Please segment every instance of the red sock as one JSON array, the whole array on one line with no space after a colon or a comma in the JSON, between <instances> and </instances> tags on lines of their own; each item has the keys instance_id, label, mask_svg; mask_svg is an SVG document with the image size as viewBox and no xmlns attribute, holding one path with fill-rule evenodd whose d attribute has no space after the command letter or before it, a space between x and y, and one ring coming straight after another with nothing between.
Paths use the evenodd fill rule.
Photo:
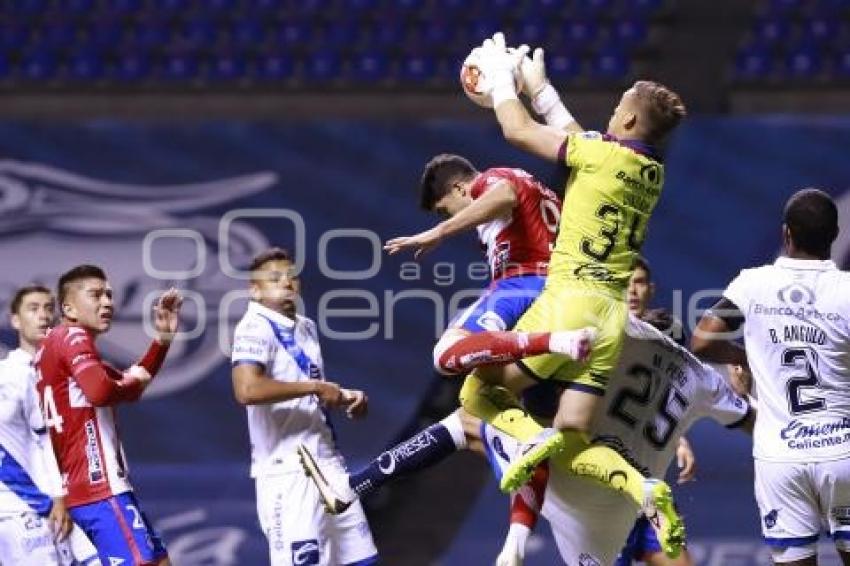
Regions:
<instances>
[{"instance_id":1,"label":"red sock","mask_svg":"<svg viewBox=\"0 0 850 566\"><path fill-rule=\"evenodd\" d=\"M548 467L545 463L540 465L536 468L531 480L525 485L513 494L511 502L510 523L518 523L524 525L532 530L536 524L543 502L548 475Z\"/></svg>"},{"instance_id":2,"label":"red sock","mask_svg":"<svg viewBox=\"0 0 850 566\"><path fill-rule=\"evenodd\" d=\"M467 336L458 340L444 351L440 356L438 362L438 368L445 373L454 374L463 374L481 365L510 363L526 357L550 352L549 341L550 333L531 333L496 331L488 331Z\"/></svg>"}]
</instances>

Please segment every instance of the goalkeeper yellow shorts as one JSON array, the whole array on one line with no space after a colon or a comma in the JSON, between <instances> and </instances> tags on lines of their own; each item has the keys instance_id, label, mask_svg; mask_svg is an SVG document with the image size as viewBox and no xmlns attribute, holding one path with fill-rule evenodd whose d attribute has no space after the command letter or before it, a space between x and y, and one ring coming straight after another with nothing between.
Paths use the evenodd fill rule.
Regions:
<instances>
[{"instance_id":1,"label":"goalkeeper yellow shorts","mask_svg":"<svg viewBox=\"0 0 850 566\"><path fill-rule=\"evenodd\" d=\"M523 315L515 326L515 330L527 332L547 332L559 330L575 330L585 327L595 327L598 333L589 360L584 363L579 363L557 354L545 354L523 359L519 363L529 374L539 379L552 379L574 384L580 389L588 389L592 392L604 393L622 350L628 313L628 308L624 299L615 297L609 289L597 290L588 285L572 285L550 280L543 292Z\"/></svg>"}]
</instances>

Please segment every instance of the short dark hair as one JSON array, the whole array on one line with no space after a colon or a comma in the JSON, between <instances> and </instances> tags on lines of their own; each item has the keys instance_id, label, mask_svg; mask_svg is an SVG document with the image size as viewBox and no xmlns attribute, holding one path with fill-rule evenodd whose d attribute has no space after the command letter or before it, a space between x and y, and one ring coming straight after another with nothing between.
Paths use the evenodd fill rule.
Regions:
<instances>
[{"instance_id":1,"label":"short dark hair","mask_svg":"<svg viewBox=\"0 0 850 566\"><path fill-rule=\"evenodd\" d=\"M641 269L646 272L649 280L652 281L652 270L648 261L644 256L638 254L633 261L632 270Z\"/></svg>"},{"instance_id":2,"label":"short dark hair","mask_svg":"<svg viewBox=\"0 0 850 566\"><path fill-rule=\"evenodd\" d=\"M441 154L432 158L426 165L420 181L420 207L431 212L436 202L450 192L452 183L461 180L465 180L474 176L477 172L473 165L464 157L454 154Z\"/></svg>"},{"instance_id":3,"label":"short dark hair","mask_svg":"<svg viewBox=\"0 0 850 566\"><path fill-rule=\"evenodd\" d=\"M646 140L652 143L661 142L680 122L687 114L685 106L679 95L659 82L642 80L636 82L633 86L636 97L641 104L647 119L644 125Z\"/></svg>"},{"instance_id":4,"label":"short dark hair","mask_svg":"<svg viewBox=\"0 0 850 566\"><path fill-rule=\"evenodd\" d=\"M788 199L784 211L784 223L788 227L794 245L802 251L820 257L829 258L831 247L839 232L837 207L830 195L821 190L813 188L807 188L797 192Z\"/></svg>"},{"instance_id":5,"label":"short dark hair","mask_svg":"<svg viewBox=\"0 0 850 566\"><path fill-rule=\"evenodd\" d=\"M63 305L67 295L70 284L80 280L92 278L99 279L106 281L107 277L103 269L97 266L88 264L83 264L72 268L60 276L57 287L57 299L59 306Z\"/></svg>"},{"instance_id":6,"label":"short dark hair","mask_svg":"<svg viewBox=\"0 0 850 566\"><path fill-rule=\"evenodd\" d=\"M272 261L281 260L293 262L292 255L287 249L280 247L272 247L260 253L253 258L248 270L252 272L261 268L266 263Z\"/></svg>"},{"instance_id":7,"label":"short dark hair","mask_svg":"<svg viewBox=\"0 0 850 566\"><path fill-rule=\"evenodd\" d=\"M10 303L10 314L18 314L20 308L27 295L34 293L42 293L53 296L51 290L45 286L40 284L31 284L20 288L16 291Z\"/></svg>"}]
</instances>

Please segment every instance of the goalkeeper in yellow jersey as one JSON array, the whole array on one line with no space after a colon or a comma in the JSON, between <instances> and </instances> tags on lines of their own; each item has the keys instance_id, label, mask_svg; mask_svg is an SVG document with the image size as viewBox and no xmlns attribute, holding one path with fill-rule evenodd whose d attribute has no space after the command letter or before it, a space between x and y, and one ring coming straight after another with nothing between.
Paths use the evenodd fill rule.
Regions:
<instances>
[{"instance_id":1,"label":"goalkeeper in yellow jersey","mask_svg":"<svg viewBox=\"0 0 850 566\"><path fill-rule=\"evenodd\" d=\"M514 490L527 481L537 464L554 454L565 451L575 453L572 468L576 474L593 478L630 495L639 505L656 504L665 524L658 528L664 551L671 555L677 554L684 528L670 501L668 485L656 480L647 480L615 451L601 444L591 444L586 434L620 354L627 317L626 288L646 232L648 220L660 196L664 178L664 166L656 148L685 115L685 108L679 96L659 83L639 80L623 94L604 133L584 131L563 105L555 89L546 81L542 49L536 50L532 58L526 57L529 48L507 49L500 32L476 49L485 92L492 96L495 113L506 139L524 150L569 168L558 237L551 257L549 275L543 292L515 325L518 332L558 331L594 327L597 335L589 361L583 364L552 353L523 359L513 366L480 368L476 375L485 382L500 383L517 392L538 380L555 380L566 384L553 425L525 443L525 454L504 474L502 489ZM536 112L546 120L546 125L533 120L519 100L514 75L519 67L523 76L523 88ZM647 401L658 392L646 391Z\"/></svg>"}]
</instances>

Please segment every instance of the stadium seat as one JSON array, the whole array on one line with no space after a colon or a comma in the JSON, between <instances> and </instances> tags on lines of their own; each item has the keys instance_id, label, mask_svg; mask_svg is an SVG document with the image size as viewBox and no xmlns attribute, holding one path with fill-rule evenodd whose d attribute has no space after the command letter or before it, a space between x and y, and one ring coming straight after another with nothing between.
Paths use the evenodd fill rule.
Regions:
<instances>
[{"instance_id":1,"label":"stadium seat","mask_svg":"<svg viewBox=\"0 0 850 566\"><path fill-rule=\"evenodd\" d=\"M350 64L349 75L355 82L371 82L382 81L388 77L389 69L389 63L385 54L374 51L370 51L357 54L351 59Z\"/></svg>"},{"instance_id":2,"label":"stadium seat","mask_svg":"<svg viewBox=\"0 0 850 566\"><path fill-rule=\"evenodd\" d=\"M280 81L288 79L292 77L294 72L294 62L290 57L282 53L267 53L259 58L257 65L257 74L259 78L269 81Z\"/></svg>"},{"instance_id":3,"label":"stadium seat","mask_svg":"<svg viewBox=\"0 0 850 566\"><path fill-rule=\"evenodd\" d=\"M82 81L97 80L103 77L104 71L104 63L100 54L96 51L88 49L84 49L76 52L69 57L68 62L68 68L69 74L72 79Z\"/></svg>"},{"instance_id":4,"label":"stadium seat","mask_svg":"<svg viewBox=\"0 0 850 566\"><path fill-rule=\"evenodd\" d=\"M241 79L245 77L247 72L247 60L242 56L235 53L221 53L223 54L213 55L206 66L206 76L211 79L217 81L232 81Z\"/></svg>"},{"instance_id":5,"label":"stadium seat","mask_svg":"<svg viewBox=\"0 0 850 566\"><path fill-rule=\"evenodd\" d=\"M789 52L785 58L784 67L786 74L793 78L810 78L816 75L821 71L822 65L822 61L818 51L810 48L799 48Z\"/></svg>"},{"instance_id":6,"label":"stadium seat","mask_svg":"<svg viewBox=\"0 0 850 566\"><path fill-rule=\"evenodd\" d=\"M124 16L137 13L141 11L143 7L143 0L107 0L104 4L106 13L107 12L115 15Z\"/></svg>"},{"instance_id":7,"label":"stadium seat","mask_svg":"<svg viewBox=\"0 0 850 566\"><path fill-rule=\"evenodd\" d=\"M152 0L153 8L156 12L162 15L176 15L188 11L192 6L191 0Z\"/></svg>"},{"instance_id":8,"label":"stadium seat","mask_svg":"<svg viewBox=\"0 0 850 566\"><path fill-rule=\"evenodd\" d=\"M557 38L561 48L569 50L576 50L586 51L592 49L593 43L597 38L599 30L598 22L589 20L574 20L565 24L560 34Z\"/></svg>"},{"instance_id":9,"label":"stadium seat","mask_svg":"<svg viewBox=\"0 0 850 566\"><path fill-rule=\"evenodd\" d=\"M609 29L609 38L611 45L627 50L635 47L641 44L646 40L648 32L646 23L643 20L635 18L623 18L614 22Z\"/></svg>"},{"instance_id":10,"label":"stadium seat","mask_svg":"<svg viewBox=\"0 0 850 566\"><path fill-rule=\"evenodd\" d=\"M373 46L377 48L397 48L403 44L408 35L408 31L405 26L400 25L395 21L387 19L381 19L364 26L363 33L366 45Z\"/></svg>"},{"instance_id":11,"label":"stadium seat","mask_svg":"<svg viewBox=\"0 0 850 566\"><path fill-rule=\"evenodd\" d=\"M557 81L565 81L573 79L579 75L582 71L582 67L581 60L574 56L558 53L549 53L546 60L548 76Z\"/></svg>"},{"instance_id":12,"label":"stadium seat","mask_svg":"<svg viewBox=\"0 0 850 566\"><path fill-rule=\"evenodd\" d=\"M140 81L147 78L150 74L151 70L151 63L147 55L140 53L130 52L119 55L116 59L114 64L108 71L109 77L120 82L133 82Z\"/></svg>"},{"instance_id":13,"label":"stadium seat","mask_svg":"<svg viewBox=\"0 0 850 566\"><path fill-rule=\"evenodd\" d=\"M360 33L360 27L357 22L347 21L334 21L327 24L322 31L322 38L321 40L323 47L330 49L345 49L349 50L356 46Z\"/></svg>"},{"instance_id":14,"label":"stadium seat","mask_svg":"<svg viewBox=\"0 0 850 566\"><path fill-rule=\"evenodd\" d=\"M60 0L59 6L61 11L77 15L85 15L90 13L95 6L95 0Z\"/></svg>"},{"instance_id":15,"label":"stadium seat","mask_svg":"<svg viewBox=\"0 0 850 566\"><path fill-rule=\"evenodd\" d=\"M591 70L593 76L600 79L608 79L612 80L625 78L629 70L629 61L622 51L615 49L605 49L596 54L592 61Z\"/></svg>"},{"instance_id":16,"label":"stadium seat","mask_svg":"<svg viewBox=\"0 0 850 566\"><path fill-rule=\"evenodd\" d=\"M786 42L790 40L791 32L791 26L787 20L776 18L763 18L756 21L753 28L754 39L762 44L772 46L778 45Z\"/></svg>"},{"instance_id":17,"label":"stadium seat","mask_svg":"<svg viewBox=\"0 0 850 566\"><path fill-rule=\"evenodd\" d=\"M38 81L46 80L54 78L58 70L58 67L55 55L50 51L42 48L38 48L24 54L20 62L20 70L22 77L29 80Z\"/></svg>"},{"instance_id":18,"label":"stadium seat","mask_svg":"<svg viewBox=\"0 0 850 566\"><path fill-rule=\"evenodd\" d=\"M52 19L45 22L40 29L41 43L45 47L58 49L76 45L74 44L77 37L77 29L73 22L63 19Z\"/></svg>"},{"instance_id":19,"label":"stadium seat","mask_svg":"<svg viewBox=\"0 0 850 566\"><path fill-rule=\"evenodd\" d=\"M546 37L549 31L550 27L541 17L532 17L528 16L518 20L513 27L513 33L509 36L511 42L519 44L526 43L533 47L544 45Z\"/></svg>"},{"instance_id":20,"label":"stadium seat","mask_svg":"<svg viewBox=\"0 0 850 566\"><path fill-rule=\"evenodd\" d=\"M575 4L575 14L584 17L598 16L610 12L614 4L613 0L576 0Z\"/></svg>"},{"instance_id":21,"label":"stadium seat","mask_svg":"<svg viewBox=\"0 0 850 566\"><path fill-rule=\"evenodd\" d=\"M735 60L735 74L737 78L750 80L766 78L772 72L773 61L770 52L765 49L757 47L749 47L739 51Z\"/></svg>"},{"instance_id":22,"label":"stadium seat","mask_svg":"<svg viewBox=\"0 0 850 566\"><path fill-rule=\"evenodd\" d=\"M27 44L31 35L31 28L21 23L6 23L0 26L0 48L4 52L23 49Z\"/></svg>"},{"instance_id":23,"label":"stadium seat","mask_svg":"<svg viewBox=\"0 0 850 566\"><path fill-rule=\"evenodd\" d=\"M230 36L233 43L238 46L247 47L256 47L265 43L268 30L262 21L253 17L241 18L232 23Z\"/></svg>"},{"instance_id":24,"label":"stadium seat","mask_svg":"<svg viewBox=\"0 0 850 566\"><path fill-rule=\"evenodd\" d=\"M470 43L473 44L480 43L485 39L492 36L496 32L501 30L502 26L498 20L487 18L477 18L470 22L468 29L465 34L465 37L469 38Z\"/></svg>"},{"instance_id":25,"label":"stadium seat","mask_svg":"<svg viewBox=\"0 0 850 566\"><path fill-rule=\"evenodd\" d=\"M209 11L226 15L230 15L238 6L237 0L204 0L203 5L204 11Z\"/></svg>"},{"instance_id":26,"label":"stadium seat","mask_svg":"<svg viewBox=\"0 0 850 566\"><path fill-rule=\"evenodd\" d=\"M840 34L841 26L838 20L832 18L818 17L814 17L805 20L802 24L801 35L801 41L810 44L821 46L828 44L836 39Z\"/></svg>"},{"instance_id":27,"label":"stadium seat","mask_svg":"<svg viewBox=\"0 0 850 566\"><path fill-rule=\"evenodd\" d=\"M429 55L411 55L402 58L399 62L398 67L398 75L402 80L414 82L425 82L431 80L436 76L437 66L435 59Z\"/></svg>"},{"instance_id":28,"label":"stadium seat","mask_svg":"<svg viewBox=\"0 0 850 566\"><path fill-rule=\"evenodd\" d=\"M211 20L204 17L196 17L186 21L180 31L180 37L181 41L194 47L212 47L216 42L219 35L219 30L217 25Z\"/></svg>"},{"instance_id":29,"label":"stadium seat","mask_svg":"<svg viewBox=\"0 0 850 566\"><path fill-rule=\"evenodd\" d=\"M193 79L197 76L198 70L198 62L195 56L187 53L177 53L166 56L163 62L159 73L161 77L167 80L182 81Z\"/></svg>"},{"instance_id":30,"label":"stadium seat","mask_svg":"<svg viewBox=\"0 0 850 566\"><path fill-rule=\"evenodd\" d=\"M335 52L329 51L321 51L310 54L303 62L304 68L304 77L307 81L314 82L330 82L339 78L342 65L339 55Z\"/></svg>"},{"instance_id":31,"label":"stadium seat","mask_svg":"<svg viewBox=\"0 0 850 566\"><path fill-rule=\"evenodd\" d=\"M623 0L624 14L629 17L639 17L646 18L651 17L654 13L663 8L665 4L665 0Z\"/></svg>"},{"instance_id":32,"label":"stadium seat","mask_svg":"<svg viewBox=\"0 0 850 566\"><path fill-rule=\"evenodd\" d=\"M172 35L172 31L169 25L165 22L157 18L148 18L138 21L131 29L128 44L133 47L142 48L159 48L167 45L170 41Z\"/></svg>"},{"instance_id":33,"label":"stadium seat","mask_svg":"<svg viewBox=\"0 0 850 566\"><path fill-rule=\"evenodd\" d=\"M39 15L44 13L48 5L47 0L12 0L11 5L12 13L22 14L28 16Z\"/></svg>"},{"instance_id":34,"label":"stadium seat","mask_svg":"<svg viewBox=\"0 0 850 566\"><path fill-rule=\"evenodd\" d=\"M414 27L413 36L413 41L418 45L426 45L438 46L453 42L455 35L456 28L444 20L438 19L429 19Z\"/></svg>"},{"instance_id":35,"label":"stadium seat","mask_svg":"<svg viewBox=\"0 0 850 566\"><path fill-rule=\"evenodd\" d=\"M247 0L247 9L250 11L265 14L280 12L287 6L286 0Z\"/></svg>"},{"instance_id":36,"label":"stadium seat","mask_svg":"<svg viewBox=\"0 0 850 566\"><path fill-rule=\"evenodd\" d=\"M304 48L310 40L313 34L312 27L303 22L295 21L289 21L281 24L274 34L275 42L279 45L294 48Z\"/></svg>"},{"instance_id":37,"label":"stadium seat","mask_svg":"<svg viewBox=\"0 0 850 566\"><path fill-rule=\"evenodd\" d=\"M109 16L99 16L90 20L89 24L83 27L80 41L79 42L82 47L102 48L113 49L120 44L127 38L132 38L132 32L124 27L119 20Z\"/></svg>"}]
</instances>

